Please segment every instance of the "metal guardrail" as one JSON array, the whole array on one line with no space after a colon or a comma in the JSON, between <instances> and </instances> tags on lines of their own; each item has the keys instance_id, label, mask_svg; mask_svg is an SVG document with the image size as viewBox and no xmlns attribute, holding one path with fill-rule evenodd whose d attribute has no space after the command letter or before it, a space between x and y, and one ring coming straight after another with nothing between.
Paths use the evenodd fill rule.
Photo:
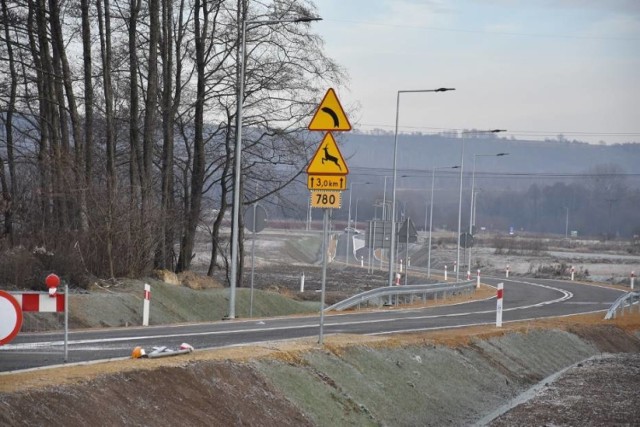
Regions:
<instances>
[{"instance_id":1,"label":"metal guardrail","mask_svg":"<svg viewBox=\"0 0 640 427\"><path fill-rule=\"evenodd\" d=\"M640 310L640 292L630 292L620 296L612 305L607 312L604 319L609 320L615 318L617 314L618 310L622 309L623 315L625 308L630 307L635 304L636 304Z\"/></svg>"},{"instance_id":2,"label":"metal guardrail","mask_svg":"<svg viewBox=\"0 0 640 427\"><path fill-rule=\"evenodd\" d=\"M392 295L422 294L422 295L452 292L461 291L465 291L473 289L476 285L475 281L466 281L452 284L447 282L443 283L429 284L390 286L383 287L374 289L360 293L337 303L325 309L325 311L340 311L363 303L369 300L381 298Z\"/></svg>"}]
</instances>

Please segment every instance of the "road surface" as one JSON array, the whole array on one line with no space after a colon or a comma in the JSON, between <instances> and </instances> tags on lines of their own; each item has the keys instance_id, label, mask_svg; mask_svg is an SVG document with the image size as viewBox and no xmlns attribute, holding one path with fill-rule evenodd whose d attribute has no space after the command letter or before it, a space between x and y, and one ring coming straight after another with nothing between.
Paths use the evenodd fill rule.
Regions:
<instances>
[{"instance_id":1,"label":"road surface","mask_svg":"<svg viewBox=\"0 0 640 427\"><path fill-rule=\"evenodd\" d=\"M221 321L210 323L73 331L68 332L68 363L82 362L130 356L132 349L138 345L149 350L156 346L176 348L185 341L198 349L212 348L315 336L319 335L319 314L310 316ZM489 299L454 305L425 308L397 309L329 314L325 316L324 335L340 333L375 335L459 327L495 323L496 298ZM504 305L503 322L509 322L584 313L607 310L623 291L614 289L571 282L521 278L510 280L483 277L483 283L495 286L499 282L504 282ZM26 333L18 335L10 344L0 347L0 372L54 365L63 363L64 336L62 332L50 333Z\"/></svg>"}]
</instances>

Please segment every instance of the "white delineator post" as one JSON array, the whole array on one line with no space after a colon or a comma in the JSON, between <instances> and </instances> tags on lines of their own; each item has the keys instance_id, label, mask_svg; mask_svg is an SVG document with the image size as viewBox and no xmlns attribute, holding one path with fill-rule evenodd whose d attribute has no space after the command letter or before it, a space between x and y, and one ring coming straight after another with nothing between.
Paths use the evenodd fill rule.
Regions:
<instances>
[{"instance_id":1,"label":"white delineator post","mask_svg":"<svg viewBox=\"0 0 640 427\"><path fill-rule=\"evenodd\" d=\"M511 266L507 265L505 273L506 274L506 278L509 278L509 275L510 267Z\"/></svg>"},{"instance_id":2,"label":"white delineator post","mask_svg":"<svg viewBox=\"0 0 640 427\"><path fill-rule=\"evenodd\" d=\"M305 273L303 272L300 279L300 292L303 293L304 291L305 277Z\"/></svg>"},{"instance_id":3,"label":"white delineator post","mask_svg":"<svg viewBox=\"0 0 640 427\"><path fill-rule=\"evenodd\" d=\"M400 285L401 274L400 273L396 273L396 281L395 285L397 286L401 286Z\"/></svg>"},{"instance_id":4,"label":"white delineator post","mask_svg":"<svg viewBox=\"0 0 640 427\"><path fill-rule=\"evenodd\" d=\"M449 280L447 278L447 267L445 264L444 269L444 279L445 281Z\"/></svg>"},{"instance_id":5,"label":"white delineator post","mask_svg":"<svg viewBox=\"0 0 640 427\"><path fill-rule=\"evenodd\" d=\"M575 275L575 270L574 266L572 266L570 272L571 270L571 281L574 281Z\"/></svg>"},{"instance_id":6,"label":"white delineator post","mask_svg":"<svg viewBox=\"0 0 640 427\"><path fill-rule=\"evenodd\" d=\"M401 258L399 261L399 270L401 274L403 271L403 261Z\"/></svg>"},{"instance_id":7,"label":"white delineator post","mask_svg":"<svg viewBox=\"0 0 640 427\"><path fill-rule=\"evenodd\" d=\"M477 275L476 288L479 289L480 287L480 275L481 271L479 268L477 271Z\"/></svg>"},{"instance_id":8,"label":"white delineator post","mask_svg":"<svg viewBox=\"0 0 640 427\"><path fill-rule=\"evenodd\" d=\"M453 271L454 273L457 272L457 261L454 261Z\"/></svg>"},{"instance_id":9,"label":"white delineator post","mask_svg":"<svg viewBox=\"0 0 640 427\"><path fill-rule=\"evenodd\" d=\"M364 258L362 255L360 259L361 268L364 267Z\"/></svg>"},{"instance_id":10,"label":"white delineator post","mask_svg":"<svg viewBox=\"0 0 640 427\"><path fill-rule=\"evenodd\" d=\"M632 290L634 289L635 275L635 271L632 271L630 277L630 289Z\"/></svg>"},{"instance_id":11,"label":"white delineator post","mask_svg":"<svg viewBox=\"0 0 640 427\"><path fill-rule=\"evenodd\" d=\"M149 326L150 301L151 297L150 286L149 284L144 284L144 291L143 314L143 326Z\"/></svg>"},{"instance_id":12,"label":"white delineator post","mask_svg":"<svg viewBox=\"0 0 640 427\"><path fill-rule=\"evenodd\" d=\"M471 274L470 270L467 270L467 280L471 280Z\"/></svg>"},{"instance_id":13,"label":"white delineator post","mask_svg":"<svg viewBox=\"0 0 640 427\"><path fill-rule=\"evenodd\" d=\"M504 283L499 283L497 286L497 299L496 322L496 327L502 327L502 321L503 299L503 289Z\"/></svg>"}]
</instances>

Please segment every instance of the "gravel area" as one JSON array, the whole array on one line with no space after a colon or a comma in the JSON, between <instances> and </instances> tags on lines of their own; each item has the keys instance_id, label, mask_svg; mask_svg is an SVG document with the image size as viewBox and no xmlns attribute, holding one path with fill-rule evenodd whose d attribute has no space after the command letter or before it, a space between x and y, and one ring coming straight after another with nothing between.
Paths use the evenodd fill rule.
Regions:
<instances>
[{"instance_id":1,"label":"gravel area","mask_svg":"<svg viewBox=\"0 0 640 427\"><path fill-rule=\"evenodd\" d=\"M597 356L575 365L564 371L554 380L548 379L524 395L530 400L518 405L487 424L494 427L505 426L559 426L563 425L626 426L640 426L640 353L622 353Z\"/></svg>"}]
</instances>

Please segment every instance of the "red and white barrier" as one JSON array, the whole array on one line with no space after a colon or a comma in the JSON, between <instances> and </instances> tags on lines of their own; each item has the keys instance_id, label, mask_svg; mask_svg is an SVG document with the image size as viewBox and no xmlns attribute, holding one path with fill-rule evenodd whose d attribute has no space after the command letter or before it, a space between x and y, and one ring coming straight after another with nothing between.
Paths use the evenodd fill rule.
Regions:
<instances>
[{"instance_id":1,"label":"red and white barrier","mask_svg":"<svg viewBox=\"0 0 640 427\"><path fill-rule=\"evenodd\" d=\"M65 295L56 293L53 296L48 293L12 293L11 294L17 301L23 312L64 312L65 306Z\"/></svg>"},{"instance_id":2,"label":"red and white barrier","mask_svg":"<svg viewBox=\"0 0 640 427\"><path fill-rule=\"evenodd\" d=\"M502 322L503 300L503 291L504 283L498 283L497 288L497 299L496 322L496 327L500 327L502 326Z\"/></svg>"},{"instance_id":3,"label":"red and white barrier","mask_svg":"<svg viewBox=\"0 0 640 427\"><path fill-rule=\"evenodd\" d=\"M69 305L68 301L69 289L68 284L65 284L65 290L64 294L58 294L57 289L60 285L61 281L57 275L52 273L45 278L45 284L49 290L47 293L41 292L16 292L8 293L0 291L1 302L6 306L8 302L14 305L15 310L5 310L6 307L0 307L0 345L5 344L15 337L20 329L22 321L22 312L37 312L41 313L48 312L64 312L64 362L68 362L68 322L69 314L68 309ZM11 321L6 323L13 327L13 331L6 336L5 331L8 327L5 323L7 319Z\"/></svg>"},{"instance_id":4,"label":"red and white barrier","mask_svg":"<svg viewBox=\"0 0 640 427\"><path fill-rule=\"evenodd\" d=\"M144 284L144 291L143 314L143 326L149 326L149 316L150 306L151 292L150 285L148 284Z\"/></svg>"}]
</instances>

